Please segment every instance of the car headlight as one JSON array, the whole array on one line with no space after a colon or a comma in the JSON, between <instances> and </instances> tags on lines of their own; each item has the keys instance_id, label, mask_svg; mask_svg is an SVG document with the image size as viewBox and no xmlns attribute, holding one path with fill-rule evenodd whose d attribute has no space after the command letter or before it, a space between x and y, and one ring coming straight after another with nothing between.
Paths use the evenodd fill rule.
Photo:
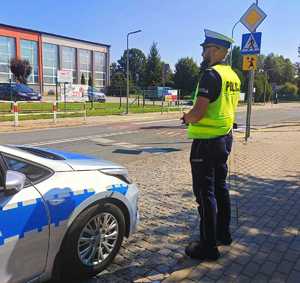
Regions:
<instances>
[{"instance_id":1,"label":"car headlight","mask_svg":"<svg viewBox=\"0 0 300 283\"><path fill-rule=\"evenodd\" d=\"M133 183L131 179L129 178L127 169L123 168L107 168L99 170L101 173L115 177L128 184L132 184Z\"/></svg>"}]
</instances>

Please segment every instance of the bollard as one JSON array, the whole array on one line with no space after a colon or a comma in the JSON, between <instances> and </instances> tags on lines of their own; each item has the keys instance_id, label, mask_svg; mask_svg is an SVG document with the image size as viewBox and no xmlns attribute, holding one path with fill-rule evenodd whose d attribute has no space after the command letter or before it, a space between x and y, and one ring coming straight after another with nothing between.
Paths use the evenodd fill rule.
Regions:
<instances>
[{"instance_id":1,"label":"bollard","mask_svg":"<svg viewBox=\"0 0 300 283\"><path fill-rule=\"evenodd\" d=\"M14 125L15 127L19 126L18 111L19 113L18 104L17 102L14 102L13 106L14 118Z\"/></svg>"},{"instance_id":2,"label":"bollard","mask_svg":"<svg viewBox=\"0 0 300 283\"><path fill-rule=\"evenodd\" d=\"M52 108L53 114L53 121L55 125L57 122L57 101L54 101L53 104Z\"/></svg>"}]
</instances>

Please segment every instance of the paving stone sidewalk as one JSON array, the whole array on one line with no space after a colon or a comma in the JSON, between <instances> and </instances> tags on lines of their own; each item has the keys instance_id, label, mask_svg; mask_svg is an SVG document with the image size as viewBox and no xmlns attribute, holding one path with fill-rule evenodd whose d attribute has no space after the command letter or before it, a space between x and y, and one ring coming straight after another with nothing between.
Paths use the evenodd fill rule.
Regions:
<instances>
[{"instance_id":1,"label":"paving stone sidewalk","mask_svg":"<svg viewBox=\"0 0 300 283\"><path fill-rule=\"evenodd\" d=\"M120 254L109 268L95 278L85 281L85 283L112 282L186 282L300 282L300 216L299 212L300 204L300 125L269 128L253 132L249 142L244 145L242 137L237 137L231 161L232 228L234 241L230 247L220 247L222 257L216 262L201 262L189 259L184 254L184 249L191 238L196 238L198 233L196 205L192 194L188 146L185 151L147 157L147 159L131 162L127 167L141 190L140 204L141 221L138 232L129 240L125 242ZM238 202L238 223L236 216L236 206Z\"/></svg>"},{"instance_id":2,"label":"paving stone sidewalk","mask_svg":"<svg viewBox=\"0 0 300 283\"><path fill-rule=\"evenodd\" d=\"M233 218L233 235L234 241L230 248L221 248L222 258L216 263L195 263L188 267L184 267L187 261L182 260L183 266L169 276L163 283L175 282L300 282L300 217L299 213L300 201L300 153L299 148L300 126L280 126L254 132L249 143L244 144L240 138L236 143L231 161L233 169L231 175L233 214L235 210L237 201L239 209L239 219L238 224Z\"/></svg>"}]
</instances>

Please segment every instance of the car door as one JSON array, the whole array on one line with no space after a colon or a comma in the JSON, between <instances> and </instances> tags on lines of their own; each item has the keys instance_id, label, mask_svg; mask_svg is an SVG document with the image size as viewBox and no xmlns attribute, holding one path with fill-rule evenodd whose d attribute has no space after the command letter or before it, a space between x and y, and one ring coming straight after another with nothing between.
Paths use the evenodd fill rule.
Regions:
<instances>
[{"instance_id":1,"label":"car door","mask_svg":"<svg viewBox=\"0 0 300 283\"><path fill-rule=\"evenodd\" d=\"M2 100L7 100L9 101L14 99L12 99L13 97L13 91L11 87L9 86L11 85L4 84L6 85L2 85L0 93L0 96Z\"/></svg>"},{"instance_id":2,"label":"car door","mask_svg":"<svg viewBox=\"0 0 300 283\"><path fill-rule=\"evenodd\" d=\"M0 85L0 100L5 100L5 94L6 86L4 85Z\"/></svg>"},{"instance_id":3,"label":"car door","mask_svg":"<svg viewBox=\"0 0 300 283\"><path fill-rule=\"evenodd\" d=\"M49 237L49 216L46 205L40 194L33 184L37 182L46 175L51 173L44 168L30 162L6 154L0 153L0 166L4 176L8 169L23 173L30 181L26 182L24 188L19 191L9 191L2 187L0 194L0 283L9 282L13 283L22 282L38 277L45 270L47 257Z\"/></svg>"}]
</instances>

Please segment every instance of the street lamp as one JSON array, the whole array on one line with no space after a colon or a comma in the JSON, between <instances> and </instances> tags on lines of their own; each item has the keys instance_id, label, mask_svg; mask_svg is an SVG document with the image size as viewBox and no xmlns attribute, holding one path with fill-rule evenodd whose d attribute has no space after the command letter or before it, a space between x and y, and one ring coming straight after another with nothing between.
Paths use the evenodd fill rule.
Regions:
<instances>
[{"instance_id":1,"label":"street lamp","mask_svg":"<svg viewBox=\"0 0 300 283\"><path fill-rule=\"evenodd\" d=\"M127 55L127 87L126 104L126 114L130 113L129 112L129 35L141 32L143 30L138 30L130 32L127 35L127 53L126 51Z\"/></svg>"},{"instance_id":2,"label":"street lamp","mask_svg":"<svg viewBox=\"0 0 300 283\"><path fill-rule=\"evenodd\" d=\"M239 21L237 21L234 25L232 29L231 38L233 39L235 27L240 23L240 19ZM232 56L233 48L233 44L231 44L230 53L230 66L232 66Z\"/></svg>"}]
</instances>

